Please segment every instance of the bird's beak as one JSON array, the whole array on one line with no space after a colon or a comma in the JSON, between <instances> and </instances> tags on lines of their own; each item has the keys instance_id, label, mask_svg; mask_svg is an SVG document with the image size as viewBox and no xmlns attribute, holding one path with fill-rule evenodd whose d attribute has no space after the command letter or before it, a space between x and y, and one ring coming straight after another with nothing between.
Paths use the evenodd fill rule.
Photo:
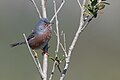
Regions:
<instances>
[{"instance_id":1,"label":"bird's beak","mask_svg":"<svg viewBox=\"0 0 120 80\"><path fill-rule=\"evenodd\" d=\"M51 23L49 21L49 24L51 24L51 25L55 23Z\"/></svg>"},{"instance_id":2,"label":"bird's beak","mask_svg":"<svg viewBox=\"0 0 120 80\"><path fill-rule=\"evenodd\" d=\"M53 25L55 23L50 23L49 21L48 25Z\"/></svg>"},{"instance_id":3,"label":"bird's beak","mask_svg":"<svg viewBox=\"0 0 120 80\"><path fill-rule=\"evenodd\" d=\"M50 23L53 24L55 23Z\"/></svg>"}]
</instances>

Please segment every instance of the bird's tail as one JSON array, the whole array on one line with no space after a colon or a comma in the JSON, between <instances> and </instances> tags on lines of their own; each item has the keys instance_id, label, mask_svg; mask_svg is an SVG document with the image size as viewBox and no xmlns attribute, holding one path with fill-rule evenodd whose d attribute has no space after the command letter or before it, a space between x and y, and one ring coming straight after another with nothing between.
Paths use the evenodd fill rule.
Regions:
<instances>
[{"instance_id":1,"label":"bird's tail","mask_svg":"<svg viewBox=\"0 0 120 80\"><path fill-rule=\"evenodd\" d=\"M11 44L9 45L12 47L14 47L20 45L27 43L25 41L23 42L19 42Z\"/></svg>"}]
</instances>

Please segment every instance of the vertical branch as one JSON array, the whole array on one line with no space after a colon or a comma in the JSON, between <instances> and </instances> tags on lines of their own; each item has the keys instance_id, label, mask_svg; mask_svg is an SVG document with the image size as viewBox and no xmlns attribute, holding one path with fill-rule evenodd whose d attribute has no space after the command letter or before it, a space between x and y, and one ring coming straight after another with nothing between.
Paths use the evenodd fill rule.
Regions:
<instances>
[{"instance_id":1,"label":"vertical branch","mask_svg":"<svg viewBox=\"0 0 120 80\"><path fill-rule=\"evenodd\" d=\"M46 11L45 0L41 0L42 13L42 17L44 18L48 18L47 17Z\"/></svg>"},{"instance_id":2,"label":"vertical branch","mask_svg":"<svg viewBox=\"0 0 120 80\"><path fill-rule=\"evenodd\" d=\"M72 52L77 41L79 36L82 31L83 30L81 30L84 22L83 19L84 19L83 16L84 10L83 6L85 5L86 1L87 0L84 0L82 6L81 5L79 0L77 0L78 3L81 9L81 13L80 20L79 28L78 29L72 42L70 46L68 51L68 55L65 61L66 61L64 68L64 69L61 75L60 80L64 80L65 76L66 73L68 68L71 56Z\"/></svg>"},{"instance_id":3,"label":"vertical branch","mask_svg":"<svg viewBox=\"0 0 120 80\"><path fill-rule=\"evenodd\" d=\"M67 53L66 50L61 42L59 42L60 47L60 45L64 53L66 58L67 57ZM57 33L54 31L55 35L57 36ZM65 45L66 43L64 43ZM64 42L65 42L65 41Z\"/></svg>"},{"instance_id":4,"label":"vertical branch","mask_svg":"<svg viewBox=\"0 0 120 80\"><path fill-rule=\"evenodd\" d=\"M43 73L45 77L43 80L47 80L47 74L48 62L48 53L45 53L43 56ZM45 0L41 0L42 13L42 17L44 18L48 18L47 17L46 11Z\"/></svg>"},{"instance_id":5,"label":"vertical branch","mask_svg":"<svg viewBox=\"0 0 120 80\"><path fill-rule=\"evenodd\" d=\"M59 36L59 31L58 24L59 24L57 15L56 12L57 14L56 7L56 2L57 1L53 0L54 7L54 11L56 15L55 17L56 25L56 31L54 31L56 35L57 39L57 46L55 52L56 53L55 57L57 57L57 54L59 50L60 39ZM52 80L55 69L57 61L55 59L53 66L51 74L49 78L49 80Z\"/></svg>"},{"instance_id":6,"label":"vertical branch","mask_svg":"<svg viewBox=\"0 0 120 80\"><path fill-rule=\"evenodd\" d=\"M60 45L65 55L66 58L68 56L66 50L63 46L61 42Z\"/></svg>"},{"instance_id":7,"label":"vertical branch","mask_svg":"<svg viewBox=\"0 0 120 80\"><path fill-rule=\"evenodd\" d=\"M66 37L64 32L63 36L64 44L65 52L66 50ZM67 57L67 56L66 55L66 57Z\"/></svg>"},{"instance_id":8,"label":"vertical branch","mask_svg":"<svg viewBox=\"0 0 120 80\"><path fill-rule=\"evenodd\" d=\"M48 55L47 54L49 53L45 53L43 56L43 72L44 76L45 76L43 80L47 80L47 74L48 62Z\"/></svg>"},{"instance_id":9,"label":"vertical branch","mask_svg":"<svg viewBox=\"0 0 120 80\"><path fill-rule=\"evenodd\" d=\"M60 35L63 37L63 45L61 42L59 43L64 53L65 57L67 57L66 44L66 37L64 32L62 30Z\"/></svg>"},{"instance_id":10,"label":"vertical branch","mask_svg":"<svg viewBox=\"0 0 120 80\"><path fill-rule=\"evenodd\" d=\"M60 38L59 37L59 32L58 23L59 25L57 14L55 18L56 24L56 32L57 40L57 44L56 51L54 52L58 53L59 49ZM56 15L56 2L57 1L53 0L54 6L54 11Z\"/></svg>"},{"instance_id":11,"label":"vertical branch","mask_svg":"<svg viewBox=\"0 0 120 80\"><path fill-rule=\"evenodd\" d=\"M41 18L41 15L39 10L34 0L30 0L33 4L38 14L39 18Z\"/></svg>"}]
</instances>

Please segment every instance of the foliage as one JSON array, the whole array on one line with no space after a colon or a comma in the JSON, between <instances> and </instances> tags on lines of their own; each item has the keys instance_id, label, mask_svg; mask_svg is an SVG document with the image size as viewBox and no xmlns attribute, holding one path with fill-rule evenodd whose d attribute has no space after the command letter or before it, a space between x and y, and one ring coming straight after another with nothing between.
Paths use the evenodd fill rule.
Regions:
<instances>
[{"instance_id":1,"label":"foliage","mask_svg":"<svg viewBox=\"0 0 120 80\"><path fill-rule=\"evenodd\" d=\"M105 0L100 1L102 2L98 2L98 0L89 0L87 4L86 6L85 4L85 8L88 10L84 12L86 13L84 14L88 14L91 15L91 13L94 17L95 19L97 17L98 11L104 9L106 5L110 5L110 3L109 3Z\"/></svg>"}]
</instances>

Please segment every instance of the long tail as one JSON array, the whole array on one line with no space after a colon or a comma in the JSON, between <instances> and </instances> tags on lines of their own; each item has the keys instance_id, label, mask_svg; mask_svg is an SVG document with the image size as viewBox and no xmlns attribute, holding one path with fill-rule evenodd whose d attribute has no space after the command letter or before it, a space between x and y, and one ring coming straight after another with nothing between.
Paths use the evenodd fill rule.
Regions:
<instances>
[{"instance_id":1,"label":"long tail","mask_svg":"<svg viewBox=\"0 0 120 80\"><path fill-rule=\"evenodd\" d=\"M27 43L25 42L18 42L16 43L10 44L11 47L14 47L20 45Z\"/></svg>"}]
</instances>

